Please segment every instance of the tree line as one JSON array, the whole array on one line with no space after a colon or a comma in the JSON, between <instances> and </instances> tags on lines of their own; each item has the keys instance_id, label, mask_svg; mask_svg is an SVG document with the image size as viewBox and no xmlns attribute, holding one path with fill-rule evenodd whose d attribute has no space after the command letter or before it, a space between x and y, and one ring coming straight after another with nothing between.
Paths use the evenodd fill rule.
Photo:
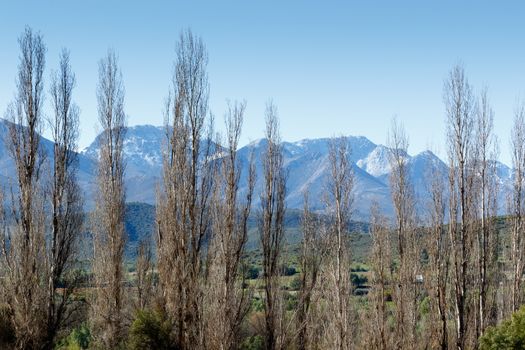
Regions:
<instances>
[{"instance_id":1,"label":"tree line","mask_svg":"<svg viewBox=\"0 0 525 350\"><path fill-rule=\"evenodd\" d=\"M390 186L395 217L387 218L377 202L370 209L371 250L368 261L369 294L357 295L352 280L350 225L354 200L354 179L348 141L344 136L330 140L323 214L311 210L306 188L301 225L302 239L296 251L297 289L290 292L281 268L290 259L285 238L286 174L277 107L269 100L265 113L265 149L261 157L262 190L255 193L256 167L253 153L244 173L237 153L247 102L229 102L224 116L225 132L216 134L209 106L208 54L202 39L187 31L181 33L177 44L172 84L164 109L165 132L162 175L157 189L155 247L147 239L139 244L133 274L127 273L125 257L125 165L123 148L126 129L125 90L116 52L110 50L99 62L97 95L100 130L95 209L86 216L77 176L77 150L80 112L72 97L76 83L68 50L62 50L58 68L51 73L49 87L44 84L46 49L42 35L27 27L19 38L20 54L15 95L4 116L8 131L5 141L17 175L3 183L0 195L1 248L0 343L4 348L27 349L402 349L469 349L483 347L483 334L519 309L523 302L525 171L525 107L521 103L516 110L511 137L514 186L506 203L498 203L497 159L499 146L493 130L494 116L486 88L477 95L460 64L452 68L444 84L443 96L447 129L448 174L435 167L426 169L429 201L420 203L411 180L407 154L409 140L402 124L394 118L387 141L390 147ZM246 246L251 215L257 218L261 273L258 279L249 279ZM41 136L44 129L52 132L53 149L45 149ZM90 236L89 253L80 251L80 242ZM46 96L51 106L50 117L43 112ZM499 207L507 206L507 217L498 217ZM82 256L90 257L87 266Z\"/></svg>"}]
</instances>

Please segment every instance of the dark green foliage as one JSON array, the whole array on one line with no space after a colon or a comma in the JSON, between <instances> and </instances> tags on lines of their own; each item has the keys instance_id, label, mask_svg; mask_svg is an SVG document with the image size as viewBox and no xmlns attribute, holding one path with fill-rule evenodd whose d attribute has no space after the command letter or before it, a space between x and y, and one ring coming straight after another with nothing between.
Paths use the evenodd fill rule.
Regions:
<instances>
[{"instance_id":1,"label":"dark green foliage","mask_svg":"<svg viewBox=\"0 0 525 350\"><path fill-rule=\"evenodd\" d=\"M90 329L84 324L79 327L72 330L70 334L65 338L59 341L56 346L56 349L63 350L79 350L88 349L91 341L91 336Z\"/></svg>"},{"instance_id":2,"label":"dark green foliage","mask_svg":"<svg viewBox=\"0 0 525 350\"><path fill-rule=\"evenodd\" d=\"M296 291L300 290L302 285L302 281L300 277L298 276L297 275L290 283L290 290L295 291Z\"/></svg>"},{"instance_id":3,"label":"dark green foliage","mask_svg":"<svg viewBox=\"0 0 525 350\"><path fill-rule=\"evenodd\" d=\"M489 327L480 339L480 350L496 350L525 349L525 305L511 316L511 319L507 320L495 327Z\"/></svg>"},{"instance_id":4,"label":"dark green foliage","mask_svg":"<svg viewBox=\"0 0 525 350\"><path fill-rule=\"evenodd\" d=\"M262 312L264 309L264 301L259 297L254 297L252 301L252 310L256 312Z\"/></svg>"},{"instance_id":5,"label":"dark green foliage","mask_svg":"<svg viewBox=\"0 0 525 350\"><path fill-rule=\"evenodd\" d=\"M171 337L170 335L172 327L169 321L162 312L147 310L141 310L137 312L136 317L130 328L128 346L129 349L144 350L162 350L175 349L171 344Z\"/></svg>"},{"instance_id":6,"label":"dark green foliage","mask_svg":"<svg viewBox=\"0 0 525 350\"><path fill-rule=\"evenodd\" d=\"M244 277L246 278L244 279L257 279L259 276L259 268L253 265L250 265L245 271Z\"/></svg>"},{"instance_id":7,"label":"dark green foliage","mask_svg":"<svg viewBox=\"0 0 525 350\"><path fill-rule=\"evenodd\" d=\"M297 272L295 267L291 266L289 266L283 265L281 268L281 275L284 276L292 276L296 274Z\"/></svg>"},{"instance_id":8,"label":"dark green foliage","mask_svg":"<svg viewBox=\"0 0 525 350\"><path fill-rule=\"evenodd\" d=\"M351 272L367 272L368 270L368 268L362 264L353 264L353 266L351 268Z\"/></svg>"},{"instance_id":9,"label":"dark green foliage","mask_svg":"<svg viewBox=\"0 0 525 350\"><path fill-rule=\"evenodd\" d=\"M292 311L296 309L298 305L298 299L296 294L286 293L285 292L284 298L287 312L288 311Z\"/></svg>"},{"instance_id":10,"label":"dark green foliage","mask_svg":"<svg viewBox=\"0 0 525 350\"><path fill-rule=\"evenodd\" d=\"M351 281L353 286L355 287L359 287L364 285L368 282L368 278L365 276L355 273L351 273Z\"/></svg>"},{"instance_id":11,"label":"dark green foliage","mask_svg":"<svg viewBox=\"0 0 525 350\"><path fill-rule=\"evenodd\" d=\"M155 206L144 203L130 202L132 203L126 203L125 214L125 226L127 237L126 256L134 258L135 249L139 241L145 238L150 239L153 247L153 235L155 228L155 214L156 216Z\"/></svg>"},{"instance_id":12,"label":"dark green foliage","mask_svg":"<svg viewBox=\"0 0 525 350\"><path fill-rule=\"evenodd\" d=\"M241 350L260 350L264 349L264 344L263 337L259 335L255 335L257 336L251 336L246 338L242 343L240 347Z\"/></svg>"}]
</instances>

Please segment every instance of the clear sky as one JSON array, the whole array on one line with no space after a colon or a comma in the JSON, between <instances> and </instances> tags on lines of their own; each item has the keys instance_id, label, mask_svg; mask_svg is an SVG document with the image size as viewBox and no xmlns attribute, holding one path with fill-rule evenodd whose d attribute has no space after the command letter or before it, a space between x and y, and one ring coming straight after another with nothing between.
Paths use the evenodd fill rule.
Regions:
<instances>
[{"instance_id":1,"label":"clear sky","mask_svg":"<svg viewBox=\"0 0 525 350\"><path fill-rule=\"evenodd\" d=\"M344 134L366 136L376 143L385 143L391 118L394 114L404 123L410 138L410 153L416 153L430 147L443 156L445 128L442 95L443 81L454 64L462 61L472 84L479 90L486 84L496 114L495 128L501 142L501 159L509 164L509 136L515 105L525 92L525 2L507 1L229 1L6 1L0 3L0 113L4 112L14 93L19 50L17 40L26 25L42 32L48 48L46 78L56 65L61 47L70 48L72 65L77 77L76 100L82 111L80 147L85 147L96 133L96 104L97 62L111 46L118 53L126 87L126 112L129 116L129 124L163 124L162 106L169 89L176 41L181 30L188 28L203 38L209 52L209 75L211 87L211 107L220 129L227 99L246 99L248 105L242 144L263 136L265 102L271 97L278 106L283 139L291 141Z\"/></svg>"}]
</instances>

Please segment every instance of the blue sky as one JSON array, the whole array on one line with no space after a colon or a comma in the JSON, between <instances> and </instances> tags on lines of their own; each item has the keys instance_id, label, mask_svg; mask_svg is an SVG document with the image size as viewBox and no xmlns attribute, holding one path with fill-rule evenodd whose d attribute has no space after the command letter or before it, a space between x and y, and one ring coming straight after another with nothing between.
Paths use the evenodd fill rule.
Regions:
<instances>
[{"instance_id":1,"label":"blue sky","mask_svg":"<svg viewBox=\"0 0 525 350\"><path fill-rule=\"evenodd\" d=\"M56 65L61 47L70 49L73 68L77 77L76 100L82 111L80 147L85 147L96 133L96 103L97 63L110 47L118 52L126 89L126 112L129 116L129 124L163 124L162 107L170 85L175 43L181 30L188 28L203 38L209 52L210 104L220 130L227 99L246 99L248 104L242 144L263 136L265 102L271 97L278 106L283 139L291 141L344 134L366 136L376 143L385 143L391 118L395 115L404 123L410 138L410 153L416 153L430 147L443 156L445 152L445 130L442 97L443 81L454 64L462 61L472 84L479 90L486 84L496 114L495 127L501 142L501 159L509 164L509 135L516 101L525 96L525 27L523 23L525 7L522 2L455 1L190 1L16 1L0 3L0 113L4 112L14 93L18 53L17 38L27 24L42 33L48 48L46 77Z\"/></svg>"}]
</instances>

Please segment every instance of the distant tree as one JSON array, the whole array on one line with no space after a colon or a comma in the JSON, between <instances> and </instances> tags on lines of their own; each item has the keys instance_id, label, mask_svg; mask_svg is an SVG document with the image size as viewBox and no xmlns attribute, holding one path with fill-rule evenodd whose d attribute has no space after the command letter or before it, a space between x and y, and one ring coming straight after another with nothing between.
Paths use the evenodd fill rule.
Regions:
<instances>
[{"instance_id":1,"label":"distant tree","mask_svg":"<svg viewBox=\"0 0 525 350\"><path fill-rule=\"evenodd\" d=\"M444 99L446 110L449 168L449 230L452 256L453 278L454 311L456 331L456 345L458 349L465 349L473 346L471 337L474 324L469 322L473 308L471 304L473 299L470 294L474 278L472 274L477 273L477 269L472 264L475 250L473 225L475 214L474 205L476 198L476 193L474 189L475 181L476 158L473 151L475 126L474 121L475 103L472 88L467 79L463 66L457 65L451 71L444 85Z\"/></svg>"},{"instance_id":2,"label":"distant tree","mask_svg":"<svg viewBox=\"0 0 525 350\"><path fill-rule=\"evenodd\" d=\"M108 348L114 348L120 345L125 338L125 332L123 270L123 258L125 239L124 217L125 205L123 144L124 140L126 117L124 111L124 89L121 72L118 66L117 58L114 52L110 50L105 58L99 62L99 80L97 92L99 121L102 131L99 143L100 151L98 167L97 196L92 228L94 241L94 250L92 263L95 280L94 299L92 303L92 320L94 341L101 346Z\"/></svg>"},{"instance_id":3,"label":"distant tree","mask_svg":"<svg viewBox=\"0 0 525 350\"><path fill-rule=\"evenodd\" d=\"M60 66L58 71L53 74L50 92L54 115L50 121L53 141L53 168L51 176L50 193L49 197L51 201L51 232L47 259L48 269L47 334L44 344L45 348L52 349L54 341L64 322L69 320L75 310L72 306L72 294L80 281L74 265L77 244L83 229L83 203L76 175L78 166L77 153L77 146L79 122L79 110L72 100L72 94L75 83L75 77L71 70L68 50L63 50L60 56ZM57 293L59 286L61 291Z\"/></svg>"},{"instance_id":4,"label":"distant tree","mask_svg":"<svg viewBox=\"0 0 525 350\"><path fill-rule=\"evenodd\" d=\"M397 242L397 252L399 256L399 262L395 277L396 331L397 349L411 347L415 342L417 319L417 287L415 279L420 270L417 236L416 231L415 194L409 177L407 156L408 144L408 139L403 126L393 119L388 141L391 150L390 159L390 166L392 170L390 176L390 182L392 201L395 213L394 219Z\"/></svg>"},{"instance_id":5,"label":"distant tree","mask_svg":"<svg viewBox=\"0 0 525 350\"><path fill-rule=\"evenodd\" d=\"M498 270L498 241L495 223L495 219L498 214L497 194L498 189L496 175L497 142L493 132L493 125L494 113L490 105L486 88L481 94L475 116L475 128L476 138L475 149L476 153L478 202L477 209L479 218L476 222L479 227L476 228L478 282L477 301L476 340L480 337L487 326L495 324L496 320L496 300L495 295Z\"/></svg>"},{"instance_id":6,"label":"distant tree","mask_svg":"<svg viewBox=\"0 0 525 350\"><path fill-rule=\"evenodd\" d=\"M329 158L330 174L328 179L325 202L329 218L327 230L328 249L330 253L327 258L325 269L326 276L325 297L327 303L326 310L329 316L325 326L325 346L334 349L350 349L353 341L353 333L351 329L352 315L352 307L351 303L352 287L350 279L350 263L351 265L349 238L349 224L353 201L353 174L350 161L350 151L347 138L341 137L331 140L329 148Z\"/></svg>"},{"instance_id":7,"label":"distant tree","mask_svg":"<svg viewBox=\"0 0 525 350\"><path fill-rule=\"evenodd\" d=\"M265 323L264 330L264 340L265 348L269 350L285 348L285 337L283 324L284 320L284 309L279 280L279 272L284 234L285 199L286 191L286 177L283 162L283 151L279 131L279 126L276 107L270 101L267 105L265 114L267 146L262 156L263 174L263 188L260 196L261 210L259 217L259 234L262 251L262 267L265 301L264 316Z\"/></svg>"},{"instance_id":8,"label":"distant tree","mask_svg":"<svg viewBox=\"0 0 525 350\"><path fill-rule=\"evenodd\" d=\"M320 279L321 269L326 253L326 242L323 235L320 221L311 210L309 206L309 199L308 192L304 193L304 206L302 220L302 238L299 256L300 262L300 270L297 313L296 317L297 327L297 349L304 350L312 347L317 341L316 336L320 328L319 319L316 319L315 314L312 309L316 307L319 300L319 293L316 293Z\"/></svg>"},{"instance_id":9,"label":"distant tree","mask_svg":"<svg viewBox=\"0 0 525 350\"><path fill-rule=\"evenodd\" d=\"M391 268L393 263L391 255L391 249L390 232L386 218L382 215L377 203L374 203L371 208L371 222L370 233L372 240L372 252L370 260L372 276L371 281L371 290L369 294L370 312L370 322L369 326L372 337L366 341L370 349L387 349L392 347L392 336L388 324L388 319L389 313L386 300L387 296L387 292L392 280L392 273Z\"/></svg>"},{"instance_id":10,"label":"distant tree","mask_svg":"<svg viewBox=\"0 0 525 350\"><path fill-rule=\"evenodd\" d=\"M525 227L525 207L525 139L525 104L520 104L516 109L514 118L514 122L511 135L511 145L513 173L513 185L512 198L510 206L511 222L511 253L512 279L511 297L512 299L511 312L517 311L522 303L523 297L523 290L522 279L525 268L525 261L524 257L525 251L525 238L523 234Z\"/></svg>"},{"instance_id":11,"label":"distant tree","mask_svg":"<svg viewBox=\"0 0 525 350\"><path fill-rule=\"evenodd\" d=\"M427 171L425 175L429 188L430 199L428 205L428 223L430 232L426 235L427 239L425 244L428 254L428 260L425 283L428 289L431 302L430 329L431 341L430 345L444 350L449 348L449 312L450 258L449 254L450 250L450 240L445 225L446 202L445 183L444 179L447 174L443 174L441 170L435 166L431 166Z\"/></svg>"},{"instance_id":12,"label":"distant tree","mask_svg":"<svg viewBox=\"0 0 525 350\"><path fill-rule=\"evenodd\" d=\"M228 105L228 110L225 116L226 132L226 143L224 148L220 146L218 153L224 155L219 164L219 171L212 199L212 224L213 232L209 249L208 279L205 296L206 347L214 349L237 349L240 343L240 330L242 323L250 309L252 294L251 290L244 287L245 275L242 270L248 231L248 221L251 210L253 190L255 182L255 170L252 157L246 174L241 174L241 166L237 153L246 104L237 102ZM245 193L241 193L239 189L241 175L246 178L247 188Z\"/></svg>"},{"instance_id":13,"label":"distant tree","mask_svg":"<svg viewBox=\"0 0 525 350\"><path fill-rule=\"evenodd\" d=\"M140 241L137 248L136 263L136 301L135 310L143 310L150 306L154 295L153 276L153 271L154 265L153 265L151 248L149 238L145 238Z\"/></svg>"}]
</instances>

